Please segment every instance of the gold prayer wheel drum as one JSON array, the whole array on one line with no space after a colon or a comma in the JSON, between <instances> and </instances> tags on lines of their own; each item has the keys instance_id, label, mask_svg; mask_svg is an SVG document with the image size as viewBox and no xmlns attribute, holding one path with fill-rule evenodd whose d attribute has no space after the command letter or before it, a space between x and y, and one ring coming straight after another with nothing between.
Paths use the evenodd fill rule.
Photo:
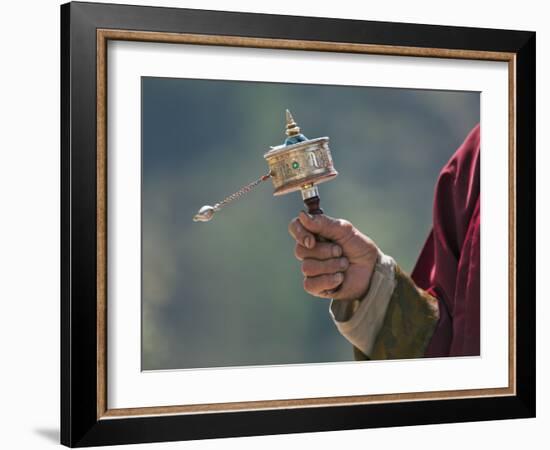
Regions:
<instances>
[{"instance_id":1,"label":"gold prayer wheel drum","mask_svg":"<svg viewBox=\"0 0 550 450\"><path fill-rule=\"evenodd\" d=\"M281 195L298 190L302 190L302 195L314 194L316 190L311 189L315 185L330 180L338 174L334 167L329 145L329 137L310 139L303 135L289 110L286 110L286 133L287 137L283 145L273 147L264 156L269 166L271 178L275 189L274 195Z\"/></svg>"},{"instance_id":2,"label":"gold prayer wheel drum","mask_svg":"<svg viewBox=\"0 0 550 450\"><path fill-rule=\"evenodd\" d=\"M275 189L273 195L281 195L309 187L330 180L339 174L335 169L329 147L329 137L321 137L292 144L284 144L273 148L268 152L264 156L269 166L272 181Z\"/></svg>"}]
</instances>

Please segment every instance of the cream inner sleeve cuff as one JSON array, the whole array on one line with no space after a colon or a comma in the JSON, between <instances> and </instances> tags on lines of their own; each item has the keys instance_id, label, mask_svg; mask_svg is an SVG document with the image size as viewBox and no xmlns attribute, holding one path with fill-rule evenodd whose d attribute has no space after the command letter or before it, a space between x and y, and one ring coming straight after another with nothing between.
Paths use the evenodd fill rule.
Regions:
<instances>
[{"instance_id":1,"label":"cream inner sleeve cuff","mask_svg":"<svg viewBox=\"0 0 550 450\"><path fill-rule=\"evenodd\" d=\"M367 293L363 299L345 300L331 300L329 308L330 315L338 330L347 340L364 354L368 356L372 350L377 336L383 324L387 309L396 284L395 275L396 262L389 256L378 250L378 256Z\"/></svg>"}]
</instances>

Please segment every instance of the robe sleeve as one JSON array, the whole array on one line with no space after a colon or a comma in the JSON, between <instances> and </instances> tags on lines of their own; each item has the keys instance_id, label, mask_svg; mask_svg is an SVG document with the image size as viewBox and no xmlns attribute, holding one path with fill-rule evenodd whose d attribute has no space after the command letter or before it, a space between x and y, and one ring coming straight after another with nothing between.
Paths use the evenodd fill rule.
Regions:
<instances>
[{"instance_id":1,"label":"robe sleeve","mask_svg":"<svg viewBox=\"0 0 550 450\"><path fill-rule=\"evenodd\" d=\"M399 266L395 265L395 286L385 312L384 318L374 340L369 347L353 344L355 359L403 359L407 358L480 355L480 194L480 124L473 128L464 141L441 171L435 187L432 228L410 278Z\"/></svg>"}]
</instances>

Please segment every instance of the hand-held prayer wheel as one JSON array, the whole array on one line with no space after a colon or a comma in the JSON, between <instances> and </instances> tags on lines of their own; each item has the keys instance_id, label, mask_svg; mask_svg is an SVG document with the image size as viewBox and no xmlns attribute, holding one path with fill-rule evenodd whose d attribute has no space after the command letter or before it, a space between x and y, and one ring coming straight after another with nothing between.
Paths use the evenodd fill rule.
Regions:
<instances>
[{"instance_id":1,"label":"hand-held prayer wheel","mask_svg":"<svg viewBox=\"0 0 550 450\"><path fill-rule=\"evenodd\" d=\"M203 206L193 218L194 221L210 221L214 214L227 204L243 195L265 180L271 178L274 188L274 196L281 195L300 190L305 204L310 214L322 214L323 212L320 206L320 199L317 184L333 179L339 173L335 170L329 146L329 137L322 137L310 139L301 134L300 129L287 109L286 114L286 133L287 137L282 145L273 147L264 155L269 167L269 172L213 206Z\"/></svg>"}]
</instances>

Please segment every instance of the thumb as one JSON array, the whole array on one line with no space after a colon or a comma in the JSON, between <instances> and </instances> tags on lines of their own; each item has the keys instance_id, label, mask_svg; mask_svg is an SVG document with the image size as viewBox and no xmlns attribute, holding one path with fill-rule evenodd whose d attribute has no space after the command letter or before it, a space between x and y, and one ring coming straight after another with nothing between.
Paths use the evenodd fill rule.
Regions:
<instances>
[{"instance_id":1,"label":"thumb","mask_svg":"<svg viewBox=\"0 0 550 450\"><path fill-rule=\"evenodd\" d=\"M309 231L324 237L330 240L337 242L347 237L353 231L353 226L349 221L333 218L324 214L315 215L311 215L301 211L298 217L301 224Z\"/></svg>"}]
</instances>

